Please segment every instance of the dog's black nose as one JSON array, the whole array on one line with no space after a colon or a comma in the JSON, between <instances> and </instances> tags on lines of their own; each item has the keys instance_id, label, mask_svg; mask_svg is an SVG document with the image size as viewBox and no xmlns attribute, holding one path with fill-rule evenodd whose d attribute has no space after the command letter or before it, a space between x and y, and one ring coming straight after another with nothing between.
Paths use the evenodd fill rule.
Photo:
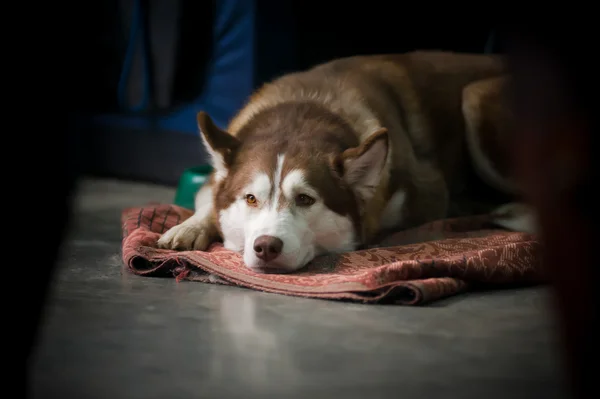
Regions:
<instances>
[{"instance_id":1,"label":"dog's black nose","mask_svg":"<svg viewBox=\"0 0 600 399\"><path fill-rule=\"evenodd\" d=\"M266 262L268 262L276 258L281 253L283 246L283 242L278 238L272 236L262 235L257 238L254 242L254 250L257 257Z\"/></svg>"}]
</instances>

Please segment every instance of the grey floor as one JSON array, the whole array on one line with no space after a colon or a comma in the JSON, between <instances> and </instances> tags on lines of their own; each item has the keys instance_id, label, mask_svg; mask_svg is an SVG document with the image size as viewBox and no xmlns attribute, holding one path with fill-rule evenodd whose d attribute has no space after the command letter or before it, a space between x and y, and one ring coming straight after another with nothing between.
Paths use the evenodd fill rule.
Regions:
<instances>
[{"instance_id":1,"label":"grey floor","mask_svg":"<svg viewBox=\"0 0 600 399\"><path fill-rule=\"evenodd\" d=\"M119 220L121 208L153 201L171 202L174 192L170 188L105 180L87 181L81 186L76 215L51 297L34 367L33 388L35 398L167 398L406 398L565 398L556 347L555 325L548 309L548 291L542 287L465 295L424 307L364 305L295 298L251 291L246 289L134 276L123 271L119 256L121 233Z\"/></svg>"}]
</instances>

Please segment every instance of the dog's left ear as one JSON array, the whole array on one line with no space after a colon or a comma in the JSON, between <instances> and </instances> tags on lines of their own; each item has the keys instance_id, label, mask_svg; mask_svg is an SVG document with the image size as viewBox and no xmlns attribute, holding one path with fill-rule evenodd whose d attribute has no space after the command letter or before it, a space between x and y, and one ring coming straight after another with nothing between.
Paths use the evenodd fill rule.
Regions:
<instances>
[{"instance_id":1,"label":"dog's left ear","mask_svg":"<svg viewBox=\"0 0 600 399\"><path fill-rule=\"evenodd\" d=\"M211 164L220 179L226 176L233 160L235 152L240 145L240 141L232 135L216 126L208 114L200 111L197 115L197 122L204 145L211 157Z\"/></svg>"},{"instance_id":2,"label":"dog's left ear","mask_svg":"<svg viewBox=\"0 0 600 399\"><path fill-rule=\"evenodd\" d=\"M357 147L348 149L343 152L339 160L343 171L343 179L353 190L365 200L369 200L374 194L380 179L387 157L389 147L388 132L386 128L381 128L369 136L362 144Z\"/></svg>"}]
</instances>

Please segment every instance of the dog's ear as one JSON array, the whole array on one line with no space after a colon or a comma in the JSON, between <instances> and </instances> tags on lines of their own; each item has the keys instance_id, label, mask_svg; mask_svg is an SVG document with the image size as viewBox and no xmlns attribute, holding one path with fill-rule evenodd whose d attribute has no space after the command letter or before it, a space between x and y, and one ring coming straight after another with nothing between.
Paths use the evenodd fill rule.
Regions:
<instances>
[{"instance_id":1,"label":"dog's ear","mask_svg":"<svg viewBox=\"0 0 600 399\"><path fill-rule=\"evenodd\" d=\"M236 150L239 147L240 141L232 135L216 126L208 114L200 111L197 115L197 121L201 137L205 147L211 158L211 165L215 170L218 177L222 178L226 176Z\"/></svg>"},{"instance_id":2,"label":"dog's ear","mask_svg":"<svg viewBox=\"0 0 600 399\"><path fill-rule=\"evenodd\" d=\"M381 128L372 134L359 146L345 150L341 155L339 162L339 166L341 166L343 179L355 192L365 200L370 199L374 194L380 179L387 157L389 146L388 133L386 128Z\"/></svg>"}]
</instances>

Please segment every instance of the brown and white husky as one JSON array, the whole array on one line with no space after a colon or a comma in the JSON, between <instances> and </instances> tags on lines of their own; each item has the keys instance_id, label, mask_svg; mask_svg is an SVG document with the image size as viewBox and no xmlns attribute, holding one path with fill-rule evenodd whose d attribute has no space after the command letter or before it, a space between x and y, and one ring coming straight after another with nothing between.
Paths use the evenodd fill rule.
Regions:
<instances>
[{"instance_id":1,"label":"brown and white husky","mask_svg":"<svg viewBox=\"0 0 600 399\"><path fill-rule=\"evenodd\" d=\"M517 192L506 162L508 148L505 140L509 117L500 97L506 79L503 61L499 56L423 51L396 55L357 56L335 60L304 71L283 76L257 90L224 131L217 127L206 113L200 112L197 119L202 138L214 168L210 181L197 193L195 215L163 234L158 243L160 248L204 250L213 241L222 239L225 247L241 253L247 267L258 272L288 272L300 269L319 254L350 251L372 243L381 231L405 228L448 216L451 203L459 201L467 169L473 166L482 181L497 190L512 194ZM532 230L533 223L527 207L511 206L499 214L499 224L517 230Z\"/></svg>"}]
</instances>

